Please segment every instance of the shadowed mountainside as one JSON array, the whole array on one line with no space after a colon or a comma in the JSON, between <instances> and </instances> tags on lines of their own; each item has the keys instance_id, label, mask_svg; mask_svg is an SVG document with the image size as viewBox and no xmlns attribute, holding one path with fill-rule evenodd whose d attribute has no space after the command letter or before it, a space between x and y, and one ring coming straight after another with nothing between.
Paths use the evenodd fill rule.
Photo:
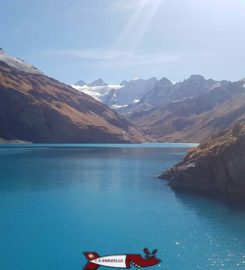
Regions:
<instances>
[{"instance_id":1,"label":"shadowed mountainside","mask_svg":"<svg viewBox=\"0 0 245 270\"><path fill-rule=\"evenodd\" d=\"M1 102L0 119L0 138L8 140L18 139L20 140L43 143L106 143L141 142L145 141L145 137L127 121L123 119L110 109L86 94L79 92L72 88L39 72L33 67L16 58L12 58L7 55L1 49L0 70L0 98ZM26 65L28 69L26 73Z\"/></svg>"}]
</instances>

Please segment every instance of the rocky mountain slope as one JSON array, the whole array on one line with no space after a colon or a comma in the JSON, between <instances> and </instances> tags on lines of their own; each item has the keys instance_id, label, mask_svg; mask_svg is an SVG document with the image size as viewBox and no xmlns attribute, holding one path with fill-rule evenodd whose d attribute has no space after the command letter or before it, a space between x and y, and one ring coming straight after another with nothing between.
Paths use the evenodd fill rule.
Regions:
<instances>
[{"instance_id":1,"label":"rocky mountain slope","mask_svg":"<svg viewBox=\"0 0 245 270\"><path fill-rule=\"evenodd\" d=\"M148 110L152 109L156 109L164 105L174 102L182 101L187 99L196 97L201 95L207 93L213 89L227 84L227 81L215 81L211 79L206 79L200 75L193 75L187 79L181 82L175 84L170 81L166 78L162 78L156 85L155 87L146 93L138 103L119 111L120 113L124 113L130 117L130 114L135 113L143 113Z\"/></svg>"},{"instance_id":2,"label":"rocky mountain slope","mask_svg":"<svg viewBox=\"0 0 245 270\"><path fill-rule=\"evenodd\" d=\"M145 140L144 136L130 124L115 113L103 104L95 100L91 97L47 76L32 66L19 59L9 56L2 49L0 52L0 98L1 102L0 119L0 138L8 140L17 139L27 141L45 143L85 143L140 142Z\"/></svg>"},{"instance_id":3,"label":"rocky mountain slope","mask_svg":"<svg viewBox=\"0 0 245 270\"><path fill-rule=\"evenodd\" d=\"M232 128L223 132L206 142L202 144L197 148L191 150L184 159L184 160L172 168L162 174L161 178L170 180L170 186L174 189L179 189L196 191L204 193L218 194L222 194L245 195L245 120Z\"/></svg>"},{"instance_id":4,"label":"rocky mountain slope","mask_svg":"<svg viewBox=\"0 0 245 270\"><path fill-rule=\"evenodd\" d=\"M146 111L135 112L128 117L129 120L157 140L162 141L171 141L200 142L204 140L226 128L230 127L235 123L245 118L245 95L244 80L233 83L226 83L222 86L214 88L207 92L191 98L187 98L183 100L175 101L164 104Z\"/></svg>"}]
</instances>

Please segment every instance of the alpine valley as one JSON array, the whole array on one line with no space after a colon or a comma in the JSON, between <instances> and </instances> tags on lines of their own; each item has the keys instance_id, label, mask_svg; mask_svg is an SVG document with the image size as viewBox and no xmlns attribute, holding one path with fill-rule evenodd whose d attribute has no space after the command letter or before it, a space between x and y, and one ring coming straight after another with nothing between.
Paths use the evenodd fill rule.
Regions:
<instances>
[{"instance_id":1,"label":"alpine valley","mask_svg":"<svg viewBox=\"0 0 245 270\"><path fill-rule=\"evenodd\" d=\"M112 108L132 123L136 127L159 142L200 142L235 124L245 119L245 81L243 80L237 82L221 81L217 81L210 79L206 79L202 76L198 75L192 75L191 77L181 82L175 84L166 78L158 80L154 78L147 80L139 79L127 82L123 82L119 85L109 85L100 80L98 80L88 85L76 83L73 87L94 97ZM99 83L94 86L98 81Z\"/></svg>"}]
</instances>

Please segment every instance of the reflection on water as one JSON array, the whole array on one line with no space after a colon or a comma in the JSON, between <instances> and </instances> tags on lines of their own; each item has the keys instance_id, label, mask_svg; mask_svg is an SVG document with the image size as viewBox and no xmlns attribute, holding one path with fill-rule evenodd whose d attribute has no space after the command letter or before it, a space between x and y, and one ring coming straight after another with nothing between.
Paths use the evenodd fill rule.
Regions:
<instances>
[{"instance_id":1,"label":"reflection on water","mask_svg":"<svg viewBox=\"0 0 245 270\"><path fill-rule=\"evenodd\" d=\"M56 147L22 148L0 148L0 230L1 234L0 249L0 269L53 269L81 269L86 261L80 253L87 250L95 250L102 255L114 253L140 253L145 246L159 249L159 257L163 260L159 269L215 269L245 269L245 212L240 209L235 209L218 201L194 195L174 192L167 186L165 181L155 178L161 171L181 160L184 155L185 148L172 145L166 148L115 147L60 147Z\"/></svg>"},{"instance_id":2,"label":"reflection on water","mask_svg":"<svg viewBox=\"0 0 245 270\"><path fill-rule=\"evenodd\" d=\"M107 179L111 179L115 183L114 178L120 174L124 175L126 170L128 170L130 160L132 169L129 175L136 174L141 169L143 162L148 160L148 156L144 155L146 150L139 148L104 148L102 149L86 147L82 148L70 147L63 148L55 146L51 148L14 148L0 149L1 168L0 183L0 192L8 190L19 189L25 190L30 189L34 190L73 185L76 185L82 182L86 185L93 187L102 184L101 179L101 175L105 174ZM158 150L150 148L147 151L148 154L153 154L155 159L162 158L163 164L165 159L168 161L167 164L175 164L176 158L183 157L185 148L175 148ZM155 171L155 177L160 172ZM164 163L161 169L164 169Z\"/></svg>"}]
</instances>

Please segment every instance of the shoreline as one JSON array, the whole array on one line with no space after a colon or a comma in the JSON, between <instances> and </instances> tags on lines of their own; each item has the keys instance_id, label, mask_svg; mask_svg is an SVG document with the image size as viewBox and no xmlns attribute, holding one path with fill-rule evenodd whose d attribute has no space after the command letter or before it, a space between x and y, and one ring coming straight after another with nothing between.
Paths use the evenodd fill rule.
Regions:
<instances>
[{"instance_id":1,"label":"shoreline","mask_svg":"<svg viewBox=\"0 0 245 270\"><path fill-rule=\"evenodd\" d=\"M93 144L89 143L33 143L21 142L19 143L15 141L12 142L14 143L7 142L9 143L0 143L0 148L15 148L13 147L19 148L24 147L29 148L50 147L50 148L55 147L59 147L63 148L68 147L76 147L80 148L84 147L107 148L120 148L124 147L131 148L174 148L172 147L179 148L191 148L196 147L200 144L196 143L148 143L133 144L104 143L97 143Z\"/></svg>"}]
</instances>

